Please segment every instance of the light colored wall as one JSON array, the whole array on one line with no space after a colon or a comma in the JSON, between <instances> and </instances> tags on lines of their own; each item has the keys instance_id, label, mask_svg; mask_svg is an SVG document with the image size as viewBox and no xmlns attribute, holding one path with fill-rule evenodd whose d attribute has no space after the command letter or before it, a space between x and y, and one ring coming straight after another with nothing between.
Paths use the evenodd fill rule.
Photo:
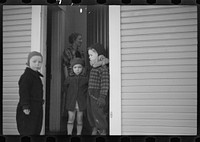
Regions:
<instances>
[{"instance_id":1,"label":"light colored wall","mask_svg":"<svg viewBox=\"0 0 200 142\"><path fill-rule=\"evenodd\" d=\"M122 86L122 134L127 135L196 135L197 131L197 6L121 6L121 54L122 76L121 80Z\"/></svg>"},{"instance_id":2,"label":"light colored wall","mask_svg":"<svg viewBox=\"0 0 200 142\"><path fill-rule=\"evenodd\" d=\"M10 6L4 5L3 8L3 133L4 135L8 135L12 134L13 135L18 134L16 123L16 109L19 97L18 90L18 81L21 74L23 73L26 66L25 63L27 62L27 58L28 54L31 50L31 23L32 7L30 6Z\"/></svg>"},{"instance_id":3,"label":"light colored wall","mask_svg":"<svg viewBox=\"0 0 200 142\"><path fill-rule=\"evenodd\" d=\"M109 35L110 33L109 40L109 62L110 69L109 67L110 73L110 94L109 92L110 97L109 112L109 121L110 135L121 135L121 47L120 28L120 6L109 6Z\"/></svg>"},{"instance_id":4,"label":"light colored wall","mask_svg":"<svg viewBox=\"0 0 200 142\"><path fill-rule=\"evenodd\" d=\"M46 20L46 6L5 6L4 4L3 9L3 134L8 135L12 135L19 134L17 130L16 121L16 110L17 104L19 100L18 87L18 81L23 72L26 67L27 58L29 51L38 51L42 53L44 58L41 73L45 76L46 70L45 66L46 62ZM45 98L45 89L46 85L45 78L44 76L43 80L44 100ZM44 122L41 133L44 134ZM43 121L43 123L45 119L45 115Z\"/></svg>"}]
</instances>

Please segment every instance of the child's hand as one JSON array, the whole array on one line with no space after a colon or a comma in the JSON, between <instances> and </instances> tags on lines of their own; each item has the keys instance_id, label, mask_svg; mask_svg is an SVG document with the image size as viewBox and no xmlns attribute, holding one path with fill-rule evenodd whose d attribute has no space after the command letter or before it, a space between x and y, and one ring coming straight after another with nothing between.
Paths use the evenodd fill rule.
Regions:
<instances>
[{"instance_id":1,"label":"child's hand","mask_svg":"<svg viewBox=\"0 0 200 142\"><path fill-rule=\"evenodd\" d=\"M30 113L30 109L24 109L23 112L27 115L31 114Z\"/></svg>"},{"instance_id":2,"label":"child's hand","mask_svg":"<svg viewBox=\"0 0 200 142\"><path fill-rule=\"evenodd\" d=\"M99 97L97 100L97 104L100 108L101 107L105 106L106 102L105 103L105 98Z\"/></svg>"}]
</instances>

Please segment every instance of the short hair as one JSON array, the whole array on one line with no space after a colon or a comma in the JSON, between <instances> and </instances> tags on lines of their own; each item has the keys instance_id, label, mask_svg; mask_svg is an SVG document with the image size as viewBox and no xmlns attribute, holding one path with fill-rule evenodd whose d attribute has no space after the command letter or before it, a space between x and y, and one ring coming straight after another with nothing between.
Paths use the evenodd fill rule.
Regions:
<instances>
[{"instance_id":1,"label":"short hair","mask_svg":"<svg viewBox=\"0 0 200 142\"><path fill-rule=\"evenodd\" d=\"M76 32L75 32L71 33L71 35L69 37L69 43L72 44L73 44L75 40L76 40L78 36L81 36L81 34Z\"/></svg>"},{"instance_id":2,"label":"short hair","mask_svg":"<svg viewBox=\"0 0 200 142\"><path fill-rule=\"evenodd\" d=\"M92 50L97 52L96 53L99 55L97 56L102 55L106 56L106 53L105 49L102 44L98 43L96 43L88 47L88 50Z\"/></svg>"},{"instance_id":3,"label":"short hair","mask_svg":"<svg viewBox=\"0 0 200 142\"><path fill-rule=\"evenodd\" d=\"M96 52L98 55L98 53L94 48L90 47L87 48L88 51L91 50L94 52Z\"/></svg>"}]
</instances>

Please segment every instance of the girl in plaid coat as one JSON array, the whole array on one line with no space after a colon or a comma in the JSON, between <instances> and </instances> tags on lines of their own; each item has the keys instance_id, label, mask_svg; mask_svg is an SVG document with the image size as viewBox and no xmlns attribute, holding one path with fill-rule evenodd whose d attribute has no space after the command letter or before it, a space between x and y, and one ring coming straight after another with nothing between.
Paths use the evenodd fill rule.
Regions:
<instances>
[{"instance_id":1,"label":"girl in plaid coat","mask_svg":"<svg viewBox=\"0 0 200 142\"><path fill-rule=\"evenodd\" d=\"M88 92L89 94L87 104L87 113L89 122L93 130L92 131L92 135L96 135L98 133L97 132L101 135L106 135L108 127L107 117L107 113L105 112L104 108L106 105L106 101L108 93L109 87L109 70L107 66L106 65L98 66L96 68L95 64L99 62L100 58L100 56L104 55L105 57L105 51L104 47L100 44L97 43L89 47L88 51L91 67L92 65L92 68L90 72L89 81Z\"/></svg>"}]
</instances>

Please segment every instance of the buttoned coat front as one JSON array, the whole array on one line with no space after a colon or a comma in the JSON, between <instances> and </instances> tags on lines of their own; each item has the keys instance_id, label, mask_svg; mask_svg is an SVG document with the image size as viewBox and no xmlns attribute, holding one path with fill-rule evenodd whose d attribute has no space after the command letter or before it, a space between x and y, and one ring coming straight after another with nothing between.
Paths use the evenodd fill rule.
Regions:
<instances>
[{"instance_id":1,"label":"buttoned coat front","mask_svg":"<svg viewBox=\"0 0 200 142\"><path fill-rule=\"evenodd\" d=\"M76 75L73 73L69 76L68 76L64 83L65 92L66 96L66 101L65 109L68 111L73 111L75 110L76 100L78 104L78 106L80 111L84 111L86 108L86 99L88 91L88 76L87 76L84 74Z\"/></svg>"}]
</instances>

